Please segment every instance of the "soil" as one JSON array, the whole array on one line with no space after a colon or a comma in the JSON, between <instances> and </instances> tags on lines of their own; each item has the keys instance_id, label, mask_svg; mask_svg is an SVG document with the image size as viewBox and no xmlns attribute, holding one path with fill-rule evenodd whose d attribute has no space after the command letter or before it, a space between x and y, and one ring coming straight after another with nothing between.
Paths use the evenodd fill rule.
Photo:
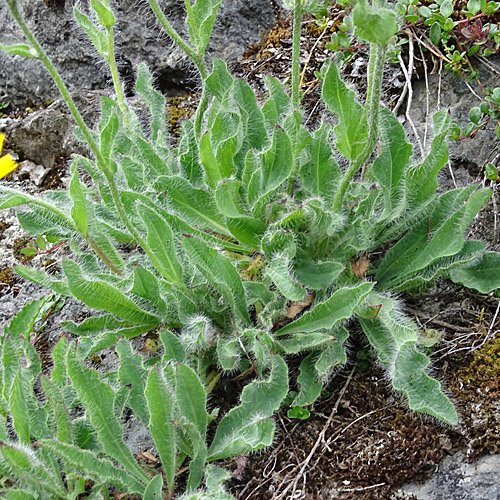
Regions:
<instances>
[{"instance_id":1,"label":"soil","mask_svg":"<svg viewBox=\"0 0 500 500\"><path fill-rule=\"evenodd\" d=\"M468 462L486 454L500 454L500 374L499 299L492 294L482 295L443 280L432 290L420 296L402 296L407 312L425 329L437 329L441 334L440 340L430 353L433 363L433 376L437 377L455 404L460 416L459 426L448 427L425 415L409 411L405 401L394 392L380 367L373 361L366 343L354 331L349 346L349 364L339 371L325 387L321 398L310 410L311 416L306 420L289 419L284 411L277 415L275 443L269 449L222 464L234 473L227 489L239 500L322 499L361 499L418 498L400 489L404 484L423 480L435 473L444 458L460 451ZM262 77L267 73L285 80L291 57L291 34L289 20L282 16L272 31L266 34L258 45L249 48L243 61L231 69L264 93ZM306 20L303 34L302 61L306 66L302 88L305 93L304 112L307 124L313 126L319 122L324 111L318 101L319 87L315 72L331 54L325 45L340 22L343 10L330 10L331 24L320 29L313 19ZM15 307L43 292L19 280L12 271L12 264L25 258L19 252L31 239L13 230L14 220L9 216L0 226L0 245L12 250L6 266L0 266L0 321ZM64 319L81 320L88 314L87 308L68 300L62 309L54 311L47 321L45 333L38 345L45 371L50 369L49 351L61 333L58 323ZM500 249L496 227L496 205L492 202L483 210L470 229L470 235L489 243L493 249ZM384 101L392 109L398 102L405 80L399 65L390 65L386 71ZM349 64L343 68L362 98L367 58L367 47L359 47ZM128 422L131 448L151 466L157 465L151 457L152 443L132 422ZM236 383L225 378L211 397L214 406L229 406L237 401ZM67 178L68 162L60 157L39 190L65 188L60 179ZM176 134L180 121L191 113L184 97L169 99L171 131ZM469 182L482 178L482 170L478 165L454 163L456 177L462 176ZM117 362L114 353L102 352L92 362L105 369ZM144 353L145 337L134 340L135 349ZM425 63L420 60L415 77L421 76ZM443 185L451 183L449 176L443 175ZM18 234L18 241L12 241L12 234ZM403 51L403 60L407 61L408 53ZM429 58L427 67L432 68L433 63ZM300 361L294 360L295 371ZM60 259L57 252L51 259Z\"/></svg>"}]
</instances>

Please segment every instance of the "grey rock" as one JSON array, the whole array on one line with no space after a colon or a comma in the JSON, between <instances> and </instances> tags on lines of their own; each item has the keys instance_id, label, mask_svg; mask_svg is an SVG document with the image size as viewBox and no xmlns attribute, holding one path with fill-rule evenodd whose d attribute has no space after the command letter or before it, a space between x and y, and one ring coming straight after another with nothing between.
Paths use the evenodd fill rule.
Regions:
<instances>
[{"instance_id":1,"label":"grey rock","mask_svg":"<svg viewBox=\"0 0 500 500\"><path fill-rule=\"evenodd\" d=\"M425 151L429 152L432 136L432 116L435 112L445 109L449 110L452 120L457 122L461 125L463 130L468 122L468 113L471 107L480 105L482 95L477 83L473 81L468 84L462 79L457 78L450 71L442 69L441 77L438 73L428 75L428 93L424 78L412 82L413 96L410 114L416 128ZM467 165L469 172L478 171L488 162L493 160L497 152L493 146L497 140L494 131L494 119L484 130L480 130L473 138L460 141L450 141L449 146L451 163L453 167ZM474 66L479 70L481 82L485 88L490 87L494 88L500 86L500 57L493 56L484 61L474 61ZM414 152L419 154L419 148L414 141ZM405 123L406 128L411 137L411 128Z\"/></svg>"},{"instance_id":2,"label":"grey rock","mask_svg":"<svg viewBox=\"0 0 500 500\"><path fill-rule=\"evenodd\" d=\"M500 460L500 455L482 456L478 461L471 464L464 461L464 457L461 453L457 453L452 456L446 457L433 477L423 484L410 484L402 488L402 492L415 495L418 500L500 500L500 484L499 480Z\"/></svg>"},{"instance_id":3,"label":"grey rock","mask_svg":"<svg viewBox=\"0 0 500 500\"><path fill-rule=\"evenodd\" d=\"M133 85L134 69L138 62L146 62L155 74L159 88L167 95L181 95L197 87L197 76L184 54L172 44L159 28L146 2L134 0L115 0L112 4L117 19L116 34L116 53L122 78L129 87ZM69 0L43 1L18 1L28 24L60 72L72 92L109 88L109 75L105 65L73 19L73 2ZM260 35L274 24L275 16L270 0L224 0L220 9L209 50L211 56L219 56L230 62L240 59L249 44L258 40ZM59 95L49 75L38 60L0 53L0 67L9 69L0 75L0 101L8 100L15 106L25 106L28 99L35 103L57 99ZM5 2L0 2L0 42L5 43L24 43L24 37L12 19ZM185 32L185 16L184 3L180 0L165 0L160 4L176 29ZM90 0L81 0L80 4L83 11L88 5Z\"/></svg>"},{"instance_id":4,"label":"grey rock","mask_svg":"<svg viewBox=\"0 0 500 500\"><path fill-rule=\"evenodd\" d=\"M90 152L89 148L77 140L73 132L75 126L75 122L63 99L58 99L48 107L34 112L22 119L0 121L0 130L8 136L10 141L22 154L26 158L49 169L53 167L55 160L59 157L69 158L73 153L89 156ZM83 119L91 128L96 126L101 116L101 96L110 96L110 91L90 91L72 95ZM135 95L127 101L140 117L149 116L145 103Z\"/></svg>"},{"instance_id":5,"label":"grey rock","mask_svg":"<svg viewBox=\"0 0 500 500\"><path fill-rule=\"evenodd\" d=\"M20 179L24 176L28 176L33 183L37 186L41 186L46 177L50 170L41 165L38 165L31 161L27 160L19 163L18 166L14 171L12 175L14 180Z\"/></svg>"}]
</instances>

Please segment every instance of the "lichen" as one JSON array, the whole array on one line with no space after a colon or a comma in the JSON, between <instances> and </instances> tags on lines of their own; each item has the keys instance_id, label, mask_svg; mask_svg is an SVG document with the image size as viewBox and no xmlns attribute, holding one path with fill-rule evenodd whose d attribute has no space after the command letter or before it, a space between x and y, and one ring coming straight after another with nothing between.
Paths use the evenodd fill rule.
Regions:
<instances>
[{"instance_id":1,"label":"lichen","mask_svg":"<svg viewBox=\"0 0 500 500\"><path fill-rule=\"evenodd\" d=\"M9 287L14 284L16 280L16 276L12 269L8 268L4 268L0 270L0 283L2 283L9 286Z\"/></svg>"},{"instance_id":2,"label":"lichen","mask_svg":"<svg viewBox=\"0 0 500 500\"><path fill-rule=\"evenodd\" d=\"M178 137L180 135L181 127L183 121L190 118L195 112L196 105L193 99L193 94L185 96L167 97L167 107L168 129L171 135Z\"/></svg>"}]
</instances>

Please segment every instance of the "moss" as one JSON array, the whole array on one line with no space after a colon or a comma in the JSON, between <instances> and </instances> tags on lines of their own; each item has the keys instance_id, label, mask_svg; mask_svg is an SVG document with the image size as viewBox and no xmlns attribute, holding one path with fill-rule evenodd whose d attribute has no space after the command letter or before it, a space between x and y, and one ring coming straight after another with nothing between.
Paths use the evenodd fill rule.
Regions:
<instances>
[{"instance_id":1,"label":"moss","mask_svg":"<svg viewBox=\"0 0 500 500\"><path fill-rule=\"evenodd\" d=\"M462 423L468 443L466 453L470 460L486 452L496 454L500 453L500 416L498 412L498 402L500 398L500 338L493 338L478 350L471 353L457 368L452 375L449 385L456 399L459 412L462 416Z\"/></svg>"},{"instance_id":2,"label":"moss","mask_svg":"<svg viewBox=\"0 0 500 500\"><path fill-rule=\"evenodd\" d=\"M168 129L171 134L177 137L180 135L182 121L190 118L195 113L195 103L193 100L193 94L185 96L167 97L167 107Z\"/></svg>"},{"instance_id":3,"label":"moss","mask_svg":"<svg viewBox=\"0 0 500 500\"><path fill-rule=\"evenodd\" d=\"M14 284L17 278L17 276L13 271L12 269L8 268L3 268L0 272L0 283L10 286Z\"/></svg>"},{"instance_id":4,"label":"moss","mask_svg":"<svg viewBox=\"0 0 500 500\"><path fill-rule=\"evenodd\" d=\"M290 40L290 44L291 42L292 35L290 22L288 18L280 18L277 22L265 35L259 42L250 46L244 54L244 58L247 59L251 58L257 60L266 59L273 55L269 49L281 47L283 40Z\"/></svg>"},{"instance_id":5,"label":"moss","mask_svg":"<svg viewBox=\"0 0 500 500\"><path fill-rule=\"evenodd\" d=\"M7 229L12 225L5 222L0 222L0 239L4 238L3 237L3 234L5 231Z\"/></svg>"},{"instance_id":6,"label":"moss","mask_svg":"<svg viewBox=\"0 0 500 500\"><path fill-rule=\"evenodd\" d=\"M472 362L469 365L459 372L464 381L468 382L483 383L490 382L498 385L500 382L500 338L495 338L486 343L483 347L472 354L473 358Z\"/></svg>"}]
</instances>

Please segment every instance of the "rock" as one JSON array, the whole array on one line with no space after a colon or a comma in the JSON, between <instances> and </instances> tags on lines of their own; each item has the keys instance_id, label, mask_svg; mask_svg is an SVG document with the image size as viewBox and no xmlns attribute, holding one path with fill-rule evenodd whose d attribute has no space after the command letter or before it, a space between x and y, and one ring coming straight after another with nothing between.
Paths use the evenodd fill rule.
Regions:
<instances>
[{"instance_id":1,"label":"rock","mask_svg":"<svg viewBox=\"0 0 500 500\"><path fill-rule=\"evenodd\" d=\"M31 161L26 160L19 163L17 168L13 171L12 176L13 179L18 180L25 176L29 177L32 182L37 186L41 186L47 175L51 170L41 165L38 165Z\"/></svg>"},{"instance_id":2,"label":"rock","mask_svg":"<svg viewBox=\"0 0 500 500\"><path fill-rule=\"evenodd\" d=\"M439 110L448 109L451 115L451 119L458 122L463 130L469 121L468 114L471 107L480 105L482 94L477 83L473 81L467 84L465 80L454 76L451 71L443 69L440 77L437 73L428 75L428 81L429 93L427 93L425 79L414 80L412 84L413 88L413 96L410 115L416 127L422 143L427 139L423 146L425 151L429 152L432 136L432 115ZM493 119L485 129L480 131L472 138L459 141L449 141L450 158L453 168L466 164L469 172L478 172L488 161L492 161L496 153L493 146L497 141L494 130L495 126ZM499 56L489 56L486 63L481 61L473 61L474 67L479 70L481 83L485 87L498 87L500 70L498 63ZM419 154L419 146L414 142L414 153ZM457 185L463 185L472 181L468 179L461 184L457 178ZM407 132L412 135L411 128L405 123ZM399 113L401 114L407 105L405 103ZM427 117L427 97L429 104Z\"/></svg>"},{"instance_id":3,"label":"rock","mask_svg":"<svg viewBox=\"0 0 500 500\"><path fill-rule=\"evenodd\" d=\"M135 67L138 62L145 61L155 74L159 88L167 95L180 95L197 86L197 75L181 50L173 46L169 39L159 28L147 3L134 0L121 0L113 5L116 16L116 51L120 72L126 84L133 85ZM61 74L71 91L91 90L109 88L109 77L106 67L85 35L72 18L73 1L58 0L47 2L18 2L29 25ZM209 47L211 55L222 57L229 62L239 59L250 43L257 41L260 35L275 23L275 17L271 2L259 0L231 0L222 2L211 43ZM0 101L9 101L16 106L25 106L28 99L36 104L58 98L59 94L47 72L38 60L0 53L0 67L5 68L0 77ZM0 38L2 43L25 43L24 37L13 21L5 2L0 2ZM166 0L160 4L178 31L185 31L185 16L184 3L180 0ZM89 0L83 0L79 3L83 10L89 4Z\"/></svg>"},{"instance_id":4,"label":"rock","mask_svg":"<svg viewBox=\"0 0 500 500\"><path fill-rule=\"evenodd\" d=\"M478 461L471 464L465 462L463 454L457 453L446 458L432 478L422 484L410 484L403 487L402 492L415 495L418 500L500 500L500 484L498 480L498 472L500 468L500 455L482 456Z\"/></svg>"},{"instance_id":5,"label":"rock","mask_svg":"<svg viewBox=\"0 0 500 500\"><path fill-rule=\"evenodd\" d=\"M0 119L0 131L7 135L11 143L21 152L23 157L48 169L52 168L56 159L60 157L68 158L74 153L87 156L91 154L88 147L77 140L73 132L76 124L63 99L59 99L46 108L38 110L21 119ZM96 126L101 116L101 96L110 96L110 91L91 91L72 94L77 107L85 122L92 128ZM148 115L147 107L140 97L135 96L128 99L129 104L140 117Z\"/></svg>"}]
</instances>

